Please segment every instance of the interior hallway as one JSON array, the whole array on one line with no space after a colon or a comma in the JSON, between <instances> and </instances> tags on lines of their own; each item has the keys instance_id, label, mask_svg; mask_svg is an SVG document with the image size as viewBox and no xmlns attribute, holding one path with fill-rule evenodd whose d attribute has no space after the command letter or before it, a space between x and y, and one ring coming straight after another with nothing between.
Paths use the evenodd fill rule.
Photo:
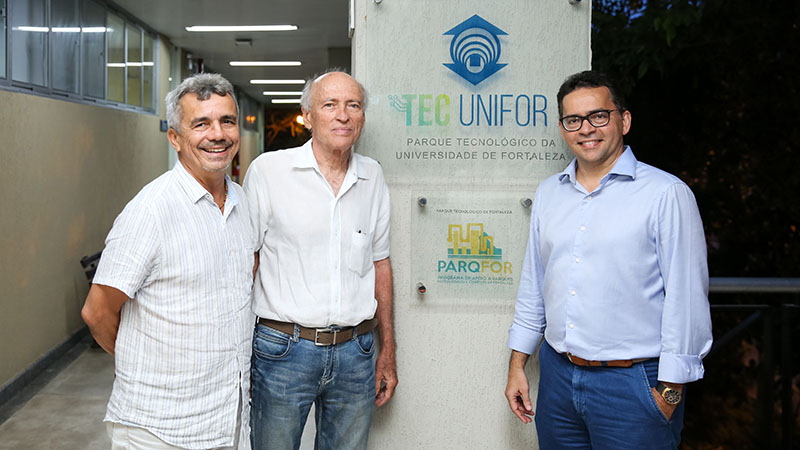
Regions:
<instances>
[{"instance_id":1,"label":"interior hallway","mask_svg":"<svg viewBox=\"0 0 800 450\"><path fill-rule=\"evenodd\" d=\"M0 450L108 450L110 445L103 419L110 394L114 375L114 358L102 350L91 346L91 339L87 336L40 375L21 392L0 407ZM315 427L312 419L305 428L301 450L312 449ZM308 417L313 417L313 407Z\"/></svg>"}]
</instances>

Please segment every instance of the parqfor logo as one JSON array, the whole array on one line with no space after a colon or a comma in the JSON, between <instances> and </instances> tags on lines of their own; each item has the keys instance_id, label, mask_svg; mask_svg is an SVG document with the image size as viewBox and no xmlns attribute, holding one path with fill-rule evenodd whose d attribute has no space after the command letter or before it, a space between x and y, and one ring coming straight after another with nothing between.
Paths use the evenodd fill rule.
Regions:
<instances>
[{"instance_id":1,"label":"parqfor logo","mask_svg":"<svg viewBox=\"0 0 800 450\"><path fill-rule=\"evenodd\" d=\"M466 227L461 224L448 224L448 233L447 240L448 244L447 255L448 260L439 260L438 265L438 273L459 273L512 274L512 262L503 261L503 254L501 248L496 247L494 237L485 232L483 223L467 223Z\"/></svg>"},{"instance_id":2,"label":"parqfor logo","mask_svg":"<svg viewBox=\"0 0 800 450\"><path fill-rule=\"evenodd\" d=\"M453 35L450 47L450 53L453 63L443 63L448 68L472 84L477 85L507 65L499 62L501 51L499 36L508 34L476 14L461 23L442 35Z\"/></svg>"}]
</instances>

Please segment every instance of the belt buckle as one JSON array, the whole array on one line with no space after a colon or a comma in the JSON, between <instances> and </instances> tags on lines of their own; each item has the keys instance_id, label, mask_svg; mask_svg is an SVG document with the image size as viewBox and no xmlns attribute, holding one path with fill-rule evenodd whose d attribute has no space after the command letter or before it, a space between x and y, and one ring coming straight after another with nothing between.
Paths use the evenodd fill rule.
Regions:
<instances>
[{"instance_id":1,"label":"belt buckle","mask_svg":"<svg viewBox=\"0 0 800 450\"><path fill-rule=\"evenodd\" d=\"M336 344L336 336L339 330L334 329L327 328L323 329L315 329L314 345L319 346L328 346ZM320 333L333 333L333 337L330 344L320 343L318 340Z\"/></svg>"}]
</instances>

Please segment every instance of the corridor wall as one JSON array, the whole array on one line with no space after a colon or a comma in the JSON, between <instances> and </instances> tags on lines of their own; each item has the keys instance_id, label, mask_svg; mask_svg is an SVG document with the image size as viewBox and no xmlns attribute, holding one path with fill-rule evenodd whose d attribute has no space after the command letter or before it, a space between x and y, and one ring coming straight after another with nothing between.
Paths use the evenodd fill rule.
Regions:
<instances>
[{"instance_id":1,"label":"corridor wall","mask_svg":"<svg viewBox=\"0 0 800 450\"><path fill-rule=\"evenodd\" d=\"M159 130L159 121L165 118L163 98L169 85L169 56L164 40L159 41L160 70L158 74L159 98L158 115L147 114L65 101L21 93L0 90L0 191L3 197L0 219L2 257L0 264L0 387L6 386L47 353L66 341L84 326L79 313L89 288L79 261L81 257L102 250L105 237L117 215L141 187L167 169L169 145L165 133Z\"/></svg>"}]
</instances>

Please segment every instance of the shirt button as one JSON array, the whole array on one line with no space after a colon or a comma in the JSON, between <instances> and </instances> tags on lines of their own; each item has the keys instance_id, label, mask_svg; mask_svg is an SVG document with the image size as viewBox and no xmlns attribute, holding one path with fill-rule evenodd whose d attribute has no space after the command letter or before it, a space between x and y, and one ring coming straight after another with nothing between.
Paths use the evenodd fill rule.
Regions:
<instances>
[{"instance_id":1,"label":"shirt button","mask_svg":"<svg viewBox=\"0 0 800 450\"><path fill-rule=\"evenodd\" d=\"M581 231L585 231L586 227L585 226L581 226L580 229Z\"/></svg>"},{"instance_id":2,"label":"shirt button","mask_svg":"<svg viewBox=\"0 0 800 450\"><path fill-rule=\"evenodd\" d=\"M574 329L575 325L574 327L574 323L570 323L569 326L570 329Z\"/></svg>"},{"instance_id":3,"label":"shirt button","mask_svg":"<svg viewBox=\"0 0 800 450\"><path fill-rule=\"evenodd\" d=\"M573 297L574 296L576 295L576 291L575 290L571 290L570 293Z\"/></svg>"},{"instance_id":4,"label":"shirt button","mask_svg":"<svg viewBox=\"0 0 800 450\"><path fill-rule=\"evenodd\" d=\"M587 195L587 200L591 200L593 198L590 194L588 197Z\"/></svg>"},{"instance_id":5,"label":"shirt button","mask_svg":"<svg viewBox=\"0 0 800 450\"><path fill-rule=\"evenodd\" d=\"M576 258L575 261L576 263L580 263L580 258Z\"/></svg>"}]
</instances>

